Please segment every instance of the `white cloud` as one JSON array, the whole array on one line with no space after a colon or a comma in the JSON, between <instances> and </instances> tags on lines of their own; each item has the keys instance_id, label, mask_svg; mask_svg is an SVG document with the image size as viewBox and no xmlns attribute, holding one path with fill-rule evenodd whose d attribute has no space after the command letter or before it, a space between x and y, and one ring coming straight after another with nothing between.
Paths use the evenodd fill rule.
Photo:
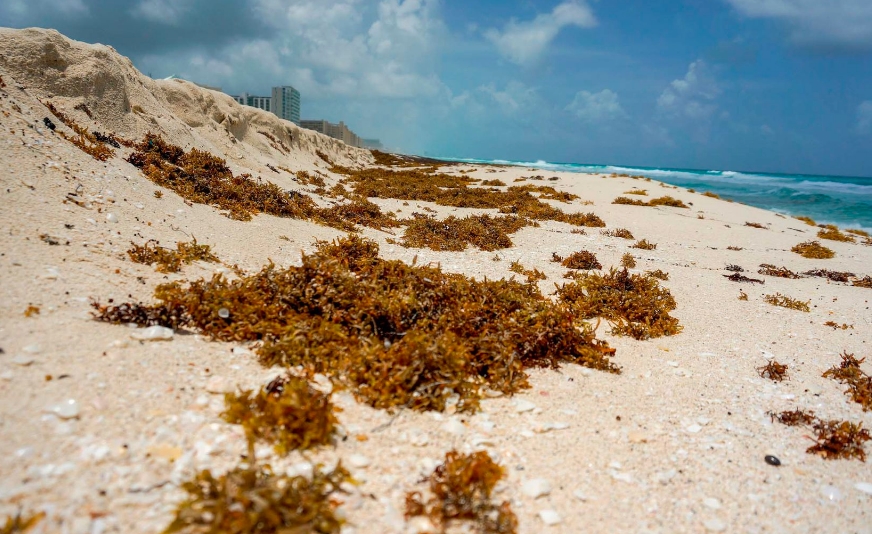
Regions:
<instances>
[{"instance_id":1,"label":"white cloud","mask_svg":"<svg viewBox=\"0 0 872 534\"><path fill-rule=\"evenodd\" d=\"M872 47L872 1L868 0L725 0L743 15L753 18L773 19L785 23L790 33L790 38L794 43L805 46L817 46L857 48Z\"/></svg>"},{"instance_id":2,"label":"white cloud","mask_svg":"<svg viewBox=\"0 0 872 534\"><path fill-rule=\"evenodd\" d=\"M587 91L579 91L575 96L573 100L565 109L571 112L580 119L586 122L602 122L619 119L627 118L627 114L620 104L617 94L607 88L597 93L591 93Z\"/></svg>"},{"instance_id":3,"label":"white cloud","mask_svg":"<svg viewBox=\"0 0 872 534\"><path fill-rule=\"evenodd\" d=\"M489 84L478 88L477 91L496 104L499 110L506 114L510 115L519 113L528 116L533 116L541 111L540 103L541 99L535 88L528 87L522 83L515 81L509 81L504 89L497 89L494 84Z\"/></svg>"},{"instance_id":4,"label":"white cloud","mask_svg":"<svg viewBox=\"0 0 872 534\"><path fill-rule=\"evenodd\" d=\"M75 17L86 15L90 12L83 0L3 0L0 4L0 19L8 20L14 23L28 19L35 15L37 16L41 13L54 12L62 14L66 16Z\"/></svg>"},{"instance_id":5,"label":"white cloud","mask_svg":"<svg viewBox=\"0 0 872 534\"><path fill-rule=\"evenodd\" d=\"M142 17L155 22L170 25L174 25L179 23L181 18L190 11L193 5L196 0L140 0L131 11L133 15Z\"/></svg>"},{"instance_id":6,"label":"white cloud","mask_svg":"<svg viewBox=\"0 0 872 534\"><path fill-rule=\"evenodd\" d=\"M856 128L858 133L863 134L868 134L872 133L872 100L864 101L857 107L857 124Z\"/></svg>"},{"instance_id":7,"label":"white cloud","mask_svg":"<svg viewBox=\"0 0 872 534\"><path fill-rule=\"evenodd\" d=\"M496 45L499 52L511 61L520 65L527 65L539 58L562 29L568 26L574 26L584 28L590 28L596 25L597 21L590 7L581 0L573 0L562 3L554 8L552 12L547 14L541 14L531 21L521 22L513 19L502 30L490 29L485 32L485 37Z\"/></svg>"},{"instance_id":8,"label":"white cloud","mask_svg":"<svg viewBox=\"0 0 872 534\"><path fill-rule=\"evenodd\" d=\"M683 117L694 120L702 120L711 118L718 109L715 101L722 92L704 60L697 60L689 65L688 70L684 78L674 80L663 92L657 100L657 108L660 113L669 117Z\"/></svg>"}]
</instances>

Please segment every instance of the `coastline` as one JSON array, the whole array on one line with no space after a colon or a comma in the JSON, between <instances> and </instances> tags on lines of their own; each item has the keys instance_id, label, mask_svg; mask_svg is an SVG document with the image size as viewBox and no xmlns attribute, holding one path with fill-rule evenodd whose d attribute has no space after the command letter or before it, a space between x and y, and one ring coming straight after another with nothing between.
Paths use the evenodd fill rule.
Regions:
<instances>
[{"instance_id":1,"label":"coastline","mask_svg":"<svg viewBox=\"0 0 872 534\"><path fill-rule=\"evenodd\" d=\"M546 185L581 198L570 202L542 201L567 212L594 212L607 227L580 229L551 219L511 233L512 247L496 250L437 251L395 244L403 230L357 229L379 245L379 256L480 279L523 278L509 269L514 260L545 275L537 289L549 297L567 270L550 259L581 250L593 251L607 272L628 252L637 259L633 274L660 269L670 274L662 284L676 299L681 334L642 341L610 334L606 321L596 331L615 351L621 375L575 366L529 370L531 388L513 397L485 398L476 414L376 410L356 401L347 390L332 393L344 434L333 446L282 457L260 443L257 454L277 472L295 471L302 464L346 465L360 485L341 497L349 533L411 532L413 525L403 519L403 500L452 448L465 452L486 450L508 473L495 492L518 514L519 532L672 532L861 531L869 525L868 464L855 460L827 460L808 453L808 431L774 423L768 412L809 408L822 418L872 424L872 414L846 398L843 385L822 376L846 352L868 357L872 290L809 276L791 279L756 275L759 264L772 264L800 272L822 268L872 276L872 247L856 243L821 241L837 253L834 259L806 259L790 251L795 244L815 239L819 228L761 209L695 194L657 181L547 171L558 180L533 180L528 168L457 164L439 168L444 174L518 185ZM62 96L65 80L41 81L42 72L0 62L0 74L6 82L0 160L4 166L2 225L0 339L1 517L22 510L48 512L43 531L155 532L166 528L184 494L180 487L198 469L226 472L247 452L242 429L220 419L226 391L260 388L284 371L259 365L253 343L212 341L200 332L180 330L168 341L144 342L134 338L137 329L93 321L91 299L152 302L157 284L259 270L271 261L278 267L296 266L322 242L341 238L346 232L307 220L261 214L248 221L233 220L210 205L192 202L152 182L120 156L99 162L42 125L49 112L39 102L50 99L70 111L88 95ZM235 174L251 173L286 189L313 195L322 207L334 202L297 178L300 171L324 177L328 188L346 179L324 160L354 168L373 168L373 155L297 129L184 81L154 82L123 66L114 74L140 76L144 85L119 87L143 112L95 109L95 126L133 139L157 128L177 145L205 150L227 160ZM168 275L129 260L125 250L153 238L168 246L193 238L210 246L224 264L196 262ZM439 219L498 211L374 197L368 200L402 218L423 211ZM69 41L69 79L116 67L90 64L98 47ZM49 44L65 50L51 34L4 31L0 43L24 54ZM689 209L612 204L614 199L637 187L648 191L643 200L669 195L687 202ZM789 366L791 379L777 383L760 376L757 369L772 358ZM776 292L811 303L809 313L772 306L762 299ZM618 227L657 244L654 250L633 249L633 241L600 234ZM728 264L737 264L766 284L738 284L726 279ZM546 478L551 491L537 498L524 493L525 482ZM74 398L76 416L60 418L57 405ZM561 522L546 527L539 513L556 510ZM829 321L854 327L842 331L823 325ZM765 462L766 454L780 458L779 468ZM269 167L289 167L295 174L272 172ZM425 169L435 161L415 158ZM25 317L29 305L41 309Z\"/></svg>"}]
</instances>

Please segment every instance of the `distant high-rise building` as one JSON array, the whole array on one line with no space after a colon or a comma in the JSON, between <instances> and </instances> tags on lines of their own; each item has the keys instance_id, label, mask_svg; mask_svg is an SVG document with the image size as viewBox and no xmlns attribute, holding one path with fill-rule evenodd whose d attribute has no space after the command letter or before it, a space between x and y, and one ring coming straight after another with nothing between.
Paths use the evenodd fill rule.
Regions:
<instances>
[{"instance_id":1,"label":"distant high-rise building","mask_svg":"<svg viewBox=\"0 0 872 534\"><path fill-rule=\"evenodd\" d=\"M298 125L300 124L301 97L299 92L291 86L282 86L278 87L273 87L271 96L254 96L247 93L243 93L237 96L232 96L238 103L264 110L270 112L283 119L293 122Z\"/></svg>"},{"instance_id":2,"label":"distant high-rise building","mask_svg":"<svg viewBox=\"0 0 872 534\"><path fill-rule=\"evenodd\" d=\"M361 139L362 147L365 148L377 150L382 150L383 146L379 139Z\"/></svg>"},{"instance_id":3,"label":"distant high-rise building","mask_svg":"<svg viewBox=\"0 0 872 534\"><path fill-rule=\"evenodd\" d=\"M363 147L363 140L346 126L341 120L337 125L324 120L304 120L300 122L301 127L319 132L342 141L350 146L361 148Z\"/></svg>"},{"instance_id":4,"label":"distant high-rise building","mask_svg":"<svg viewBox=\"0 0 872 534\"><path fill-rule=\"evenodd\" d=\"M274 109L274 113L281 118L291 121L298 125L300 124L301 101L300 92L291 86L272 87L272 97Z\"/></svg>"}]
</instances>

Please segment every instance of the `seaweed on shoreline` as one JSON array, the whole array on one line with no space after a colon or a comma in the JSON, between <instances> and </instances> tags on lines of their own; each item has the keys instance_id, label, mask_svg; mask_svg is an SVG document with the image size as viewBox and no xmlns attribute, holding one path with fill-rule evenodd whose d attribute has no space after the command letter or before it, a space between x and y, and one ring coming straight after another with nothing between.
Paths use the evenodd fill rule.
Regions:
<instances>
[{"instance_id":1,"label":"seaweed on shoreline","mask_svg":"<svg viewBox=\"0 0 872 534\"><path fill-rule=\"evenodd\" d=\"M836 254L830 249L821 245L818 241L807 241L794 246L791 250L796 253L806 258L813 259L832 259Z\"/></svg>"},{"instance_id":2,"label":"seaweed on shoreline","mask_svg":"<svg viewBox=\"0 0 872 534\"><path fill-rule=\"evenodd\" d=\"M601 234L608 237L612 237L626 239L635 239L632 233L628 230L624 228L618 228L611 230L605 230L601 231Z\"/></svg>"},{"instance_id":3,"label":"seaweed on shoreline","mask_svg":"<svg viewBox=\"0 0 872 534\"><path fill-rule=\"evenodd\" d=\"M194 237L192 243L178 242L176 251L158 246L159 242L155 240L149 240L143 245L137 245L131 242L132 248L126 251L132 262L149 265L157 264L156 271L164 273L180 272L182 264L190 264L196 261L203 261L215 263L220 262L219 258L212 253L210 245L199 245Z\"/></svg>"},{"instance_id":4,"label":"seaweed on shoreline","mask_svg":"<svg viewBox=\"0 0 872 534\"><path fill-rule=\"evenodd\" d=\"M721 275L729 280L734 282L745 283L750 283L765 284L765 280L755 279L751 278L743 275L736 271L733 275Z\"/></svg>"},{"instance_id":5,"label":"seaweed on shoreline","mask_svg":"<svg viewBox=\"0 0 872 534\"><path fill-rule=\"evenodd\" d=\"M155 289L156 305L129 303L109 306L94 302L95 318L105 322L188 328L221 341L264 341L257 354L264 365L302 366L307 373L323 373L348 388L362 402L381 409L443 410L450 397L458 396L458 411L475 411L486 387L509 395L528 387L526 368L556 368L569 362L613 373L621 372L608 358L613 352L605 342L596 339L594 329L578 320L574 308L546 299L534 285L507 280L481 282L429 266L415 266L379 259L377 243L352 235L332 243L320 242L315 254L303 256L302 265L279 268L271 264L258 273L230 281L218 274L207 280L164 284ZM641 309L672 298L655 289L656 283L640 281L642 294L632 303ZM639 310L633 317L650 321L656 332L678 321L664 322L660 312Z\"/></svg>"},{"instance_id":6,"label":"seaweed on shoreline","mask_svg":"<svg viewBox=\"0 0 872 534\"><path fill-rule=\"evenodd\" d=\"M809 305L811 301L805 301L805 302L785 296L780 293L776 293L775 295L765 295L764 300L768 303L777 306L809 313L810 309Z\"/></svg>"},{"instance_id":7,"label":"seaweed on shoreline","mask_svg":"<svg viewBox=\"0 0 872 534\"><path fill-rule=\"evenodd\" d=\"M427 248L434 250L463 251L470 244L484 251L491 251L508 248L514 245L508 236L526 226L536 224L522 217L512 216L500 216L492 217L488 215L469 216L459 219L453 216L440 220L423 215L415 214L412 219L405 221L407 227L403 236L402 245L406 247Z\"/></svg>"},{"instance_id":8,"label":"seaweed on shoreline","mask_svg":"<svg viewBox=\"0 0 872 534\"><path fill-rule=\"evenodd\" d=\"M849 388L844 394L851 396L852 401L861 405L864 411L872 411L872 377L864 372L860 366L866 358L858 359L845 351L841 356L842 360L841 364L837 367L835 366L825 372L822 376L836 380L843 384L847 384Z\"/></svg>"},{"instance_id":9,"label":"seaweed on shoreline","mask_svg":"<svg viewBox=\"0 0 872 534\"><path fill-rule=\"evenodd\" d=\"M763 378L767 378L776 382L780 382L787 378L788 366L777 362L771 359L766 365L758 368L757 370L759 375Z\"/></svg>"},{"instance_id":10,"label":"seaweed on shoreline","mask_svg":"<svg viewBox=\"0 0 872 534\"><path fill-rule=\"evenodd\" d=\"M445 533L452 524L458 521L473 521L472 526L478 534L514 534L518 527L518 522L508 500L498 505L491 500L493 490L496 485L505 475L504 469L492 460L486 451L465 454L453 450L447 453L444 460L426 480L431 497L425 502L420 492L407 492L405 502L405 515L407 519L418 516L427 516L441 533Z\"/></svg>"},{"instance_id":11,"label":"seaweed on shoreline","mask_svg":"<svg viewBox=\"0 0 872 534\"><path fill-rule=\"evenodd\" d=\"M802 277L785 267L779 267L769 264L761 264L757 274L790 279L798 279Z\"/></svg>"},{"instance_id":12,"label":"seaweed on shoreline","mask_svg":"<svg viewBox=\"0 0 872 534\"><path fill-rule=\"evenodd\" d=\"M804 275L809 276L827 278L828 280L836 282L849 282L850 278L855 276L854 273L846 272L840 272L823 269L815 269L804 272Z\"/></svg>"},{"instance_id":13,"label":"seaweed on shoreline","mask_svg":"<svg viewBox=\"0 0 872 534\"><path fill-rule=\"evenodd\" d=\"M562 265L567 268L577 270L588 270L601 269L602 266L594 254L588 251L581 250L583 251L574 252L562 261Z\"/></svg>"},{"instance_id":14,"label":"seaweed on shoreline","mask_svg":"<svg viewBox=\"0 0 872 534\"><path fill-rule=\"evenodd\" d=\"M528 283L534 283L538 281L547 279L546 275L537 269L527 270L519 261L515 261L510 264L509 271L520 274L526 277Z\"/></svg>"}]
</instances>

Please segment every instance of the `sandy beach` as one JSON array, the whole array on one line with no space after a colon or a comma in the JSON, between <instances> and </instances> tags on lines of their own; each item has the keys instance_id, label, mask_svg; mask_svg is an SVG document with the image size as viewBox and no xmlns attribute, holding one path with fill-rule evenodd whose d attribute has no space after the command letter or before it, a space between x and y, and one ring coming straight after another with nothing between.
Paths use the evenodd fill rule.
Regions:
<instances>
[{"instance_id":1,"label":"sandy beach","mask_svg":"<svg viewBox=\"0 0 872 534\"><path fill-rule=\"evenodd\" d=\"M659 282L676 300L680 334L643 340L613 335L608 321L601 321L595 335L609 344L620 375L566 363L558 369L528 369L531 387L518 394L487 396L476 413L373 409L342 389L332 395L341 429L333 444L281 457L266 442L257 443L257 455L277 472L305 472L307 466L344 464L359 484L337 497L346 533L433 532L432 524L403 518L405 492L416 491L449 451L485 451L506 470L493 499L510 502L521 532L872 532L872 467L858 459L827 459L805 451L815 443L812 429L775 423L769 414L794 409L811 410L822 420L851 421L872 429L872 414L845 394L847 386L822 375L847 353L862 358L872 355L872 289L812 276L791 279L757 274L763 263L802 273L815 269L855 273L853 281L872 274L872 246L818 239L819 228L786 216L639 178L551 172L521 167L452 164L431 171L512 185L548 186L579 197L569 202L541 200L568 213L596 213L607 226L582 228L550 219L510 234L512 246L496 250L439 251L402 246L403 227L381 230L357 226L358 235L378 243L380 258L436 267L477 279L525 278L509 270L514 261L545 274L537 289L552 300L568 269L551 259L584 250L594 253L606 273L628 252L636 259L631 274L663 270L669 278ZM110 47L75 42L51 30L0 30L0 183L0 435L0 517L46 512L32 532L59 533L162 532L186 495L180 486L203 468L220 474L237 466L248 448L243 430L221 418L225 392L262 388L285 370L258 364L256 342L219 342L200 332L180 329L167 340L141 341L141 328L95 321L91 302L153 302L157 284L255 273L271 261L279 268L299 266L320 240L334 240L348 233L310 220L256 214L250 221L232 219L216 207L190 201L154 183L126 159L134 150L121 144L105 162L97 160L60 135L77 136L46 107L47 102L85 128L137 141L152 132L185 150L197 148L225 160L231 171L306 194L322 209L341 201L300 182L299 171L323 178L326 191L348 179L335 166L357 169L375 166L375 156L183 80L151 80ZM209 246L222 263L195 262L172 274L130 260L127 249L153 239L170 248L193 239ZM438 218L500 213L494 209L453 207L433 202L374 197L369 200L401 219L423 212ZM620 196L649 200L668 195L684 202L688 208L612 204ZM813 239L836 252L833 259L806 259L790 249ZM770 305L764 296L780 294L810 304L807 312ZM777 383L757 371L771 360L788 366L788 379ZM737 265L764 284L731 282L727 265ZM631 231L634 240L602 235L619 227ZM652 251L631 247L641 238L657 245ZM320 389L334 388L321 376Z\"/></svg>"}]
</instances>

